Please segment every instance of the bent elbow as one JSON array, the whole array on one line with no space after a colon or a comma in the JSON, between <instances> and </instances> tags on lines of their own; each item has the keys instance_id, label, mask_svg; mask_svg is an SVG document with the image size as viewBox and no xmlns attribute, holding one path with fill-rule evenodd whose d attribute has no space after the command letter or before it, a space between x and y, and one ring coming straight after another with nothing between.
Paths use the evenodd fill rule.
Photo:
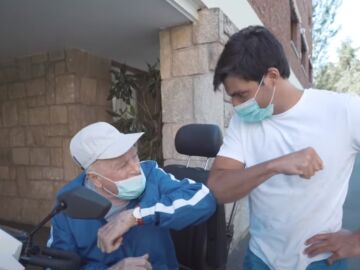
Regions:
<instances>
[{"instance_id":1,"label":"bent elbow","mask_svg":"<svg viewBox=\"0 0 360 270\"><path fill-rule=\"evenodd\" d=\"M227 188L221 182L214 179L209 178L208 185L209 190L211 191L216 200L217 204L222 204L231 203L240 199L241 199L247 195L248 194L244 192L238 193L234 193L234 191Z\"/></svg>"},{"instance_id":2,"label":"bent elbow","mask_svg":"<svg viewBox=\"0 0 360 270\"><path fill-rule=\"evenodd\" d=\"M208 180L207 185L209 189L212 193L215 199L218 204L222 204L226 203L224 200L223 195L222 197L223 191L221 187L219 182L214 179L215 178L210 177Z\"/></svg>"}]
</instances>

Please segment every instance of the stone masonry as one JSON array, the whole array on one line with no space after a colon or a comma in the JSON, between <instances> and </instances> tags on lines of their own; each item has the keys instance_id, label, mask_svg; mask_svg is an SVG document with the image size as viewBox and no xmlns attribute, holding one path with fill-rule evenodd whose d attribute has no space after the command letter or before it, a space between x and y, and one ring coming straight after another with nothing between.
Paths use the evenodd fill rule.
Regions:
<instances>
[{"instance_id":1,"label":"stone masonry","mask_svg":"<svg viewBox=\"0 0 360 270\"><path fill-rule=\"evenodd\" d=\"M0 219L32 224L39 222L52 208L57 190L78 174L79 170L72 161L68 150L70 138L81 128L89 123L100 120L109 121L110 117L105 110L111 109L111 103L107 101L110 85L110 61L105 60L76 49L69 49L34 55L17 59L9 63L0 64Z\"/></svg>"},{"instance_id":2,"label":"stone masonry","mask_svg":"<svg viewBox=\"0 0 360 270\"><path fill-rule=\"evenodd\" d=\"M230 101L223 90L214 92L212 83L215 66L218 58L229 36L237 30L219 9L204 9L199 12L199 21L195 24L184 25L164 30L160 32L160 68L162 80L161 90L162 94L163 140L163 147L165 164L185 162L186 157L178 154L174 147L174 141L175 135L178 129L185 124L190 123L209 123L216 124L223 130L227 126L232 110Z\"/></svg>"},{"instance_id":3,"label":"stone masonry","mask_svg":"<svg viewBox=\"0 0 360 270\"><path fill-rule=\"evenodd\" d=\"M224 131L228 124L232 113L232 106L229 98L222 89L214 93L212 82L215 66L225 44L228 38L238 30L227 17L218 9L204 9L199 12L199 20L194 24L183 25L160 31L160 68L162 80L161 90L162 96L163 138L163 152L165 164L186 164L186 157L177 153L174 146L174 140L177 130L182 126L189 123L207 123L216 124ZM236 218L234 224L235 233L232 247L246 234L248 226L248 215L247 198L238 202ZM198 157L191 162L191 166L202 166L206 163ZM230 213L231 203L225 212Z\"/></svg>"}]
</instances>

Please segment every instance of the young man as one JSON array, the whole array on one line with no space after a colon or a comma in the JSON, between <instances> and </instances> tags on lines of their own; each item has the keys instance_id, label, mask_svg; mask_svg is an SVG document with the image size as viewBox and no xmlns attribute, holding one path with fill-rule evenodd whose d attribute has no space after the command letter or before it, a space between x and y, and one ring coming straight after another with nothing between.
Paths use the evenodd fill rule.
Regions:
<instances>
[{"instance_id":1,"label":"young man","mask_svg":"<svg viewBox=\"0 0 360 270\"><path fill-rule=\"evenodd\" d=\"M82 269L109 269L113 270L130 269L179 269L172 241L168 229L181 229L191 224L199 223L206 220L215 211L215 200L206 186L189 179L178 181L158 167L155 161L139 161L135 144L143 133L123 134L108 123L98 122L81 129L70 141L70 152L75 162L83 168L84 172L64 187L60 193L82 184L112 201L112 207L103 220L83 220L70 218L63 214L56 215L52 221L51 234L48 245L54 248L76 252L82 257L85 264Z\"/></svg>"},{"instance_id":2,"label":"young man","mask_svg":"<svg viewBox=\"0 0 360 270\"><path fill-rule=\"evenodd\" d=\"M360 100L358 96L313 89L298 89L289 82L290 69L281 44L268 30L260 26L250 26L233 35L226 45L220 57L215 71L214 82L215 90L222 83L231 99L235 112L230 122L223 144L213 165L208 183L218 201L223 203L235 201L249 194L250 210L250 244L244 263L244 270L261 269L283 270L346 269L346 262L343 258L360 255L360 232L350 232L341 230L342 222L342 209L356 155L360 149Z\"/></svg>"}]
</instances>

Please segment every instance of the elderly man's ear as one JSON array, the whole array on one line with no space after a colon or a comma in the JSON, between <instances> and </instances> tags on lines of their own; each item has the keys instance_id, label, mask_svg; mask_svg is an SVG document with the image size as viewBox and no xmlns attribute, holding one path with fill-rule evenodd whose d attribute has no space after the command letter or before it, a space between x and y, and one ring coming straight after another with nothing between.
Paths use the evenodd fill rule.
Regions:
<instances>
[{"instance_id":1,"label":"elderly man's ear","mask_svg":"<svg viewBox=\"0 0 360 270\"><path fill-rule=\"evenodd\" d=\"M88 179L94 184L96 188L102 188L102 184L100 179L99 176L98 176L95 174L91 172L88 172L87 175Z\"/></svg>"}]
</instances>

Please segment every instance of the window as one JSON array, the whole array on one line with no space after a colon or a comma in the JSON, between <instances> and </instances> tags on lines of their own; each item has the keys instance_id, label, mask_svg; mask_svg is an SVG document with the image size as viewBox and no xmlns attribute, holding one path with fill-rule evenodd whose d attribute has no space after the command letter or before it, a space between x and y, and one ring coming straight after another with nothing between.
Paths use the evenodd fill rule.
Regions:
<instances>
[{"instance_id":1,"label":"window","mask_svg":"<svg viewBox=\"0 0 360 270\"><path fill-rule=\"evenodd\" d=\"M301 21L299 13L295 0L291 0L289 1L290 5L290 22L291 42L291 46L293 47L294 51L298 58L300 58L300 54L301 50L300 45L301 47L300 32L300 25Z\"/></svg>"},{"instance_id":2,"label":"window","mask_svg":"<svg viewBox=\"0 0 360 270\"><path fill-rule=\"evenodd\" d=\"M308 78L310 83L314 82L313 81L313 69L311 60L309 59L308 65L309 63L308 74Z\"/></svg>"},{"instance_id":3,"label":"window","mask_svg":"<svg viewBox=\"0 0 360 270\"><path fill-rule=\"evenodd\" d=\"M306 41L305 36L304 34L301 34L301 63L305 70L306 70L307 61L308 57Z\"/></svg>"},{"instance_id":4,"label":"window","mask_svg":"<svg viewBox=\"0 0 360 270\"><path fill-rule=\"evenodd\" d=\"M306 37L305 30L304 28L301 28L300 33L301 31L300 37L301 35L301 65L303 69L304 73L309 79L310 81L311 77L309 73L310 66L309 63L309 48Z\"/></svg>"}]
</instances>

